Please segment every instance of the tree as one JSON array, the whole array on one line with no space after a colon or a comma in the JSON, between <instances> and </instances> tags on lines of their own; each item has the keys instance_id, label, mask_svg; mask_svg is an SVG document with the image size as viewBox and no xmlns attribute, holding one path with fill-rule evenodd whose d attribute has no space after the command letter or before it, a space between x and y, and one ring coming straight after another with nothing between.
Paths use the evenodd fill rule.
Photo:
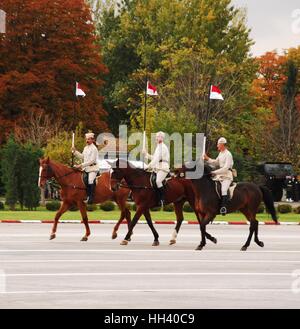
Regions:
<instances>
[{"instance_id":1,"label":"tree","mask_svg":"<svg viewBox=\"0 0 300 329\"><path fill-rule=\"evenodd\" d=\"M256 110L261 109L272 114L265 117L264 126L265 133L260 143L261 153L262 159L270 161L291 161L296 167L300 168L300 160L298 155L300 151L298 142L299 138L300 112L299 78L298 73L300 63L299 56L297 49L291 48L283 55L279 55L275 52L269 52L257 59L259 66L259 73L257 78L254 82L252 91L255 99Z\"/></svg>"},{"instance_id":2,"label":"tree","mask_svg":"<svg viewBox=\"0 0 300 329\"><path fill-rule=\"evenodd\" d=\"M6 144L1 151L1 167L6 193L5 195L7 204L9 205L11 210L14 210L17 202L21 203L20 204L22 210L25 205L26 208L31 210L37 207L39 203L40 193L38 186L39 164L38 160L43 154L41 150L31 145L32 144L21 145L15 142L14 138L11 136Z\"/></svg>"},{"instance_id":3,"label":"tree","mask_svg":"<svg viewBox=\"0 0 300 329\"><path fill-rule=\"evenodd\" d=\"M99 46L96 42L96 38L89 8L84 0L59 0L55 1L47 0L34 1L26 0L3 0L0 7L7 12L7 29L6 34L0 34L0 121L4 128L1 132L1 140L15 127L15 121L18 127L27 119L33 111L40 110L46 115L50 116L52 121L61 119L65 128L75 127L80 120L87 128L101 131L108 128L105 122L106 114L102 106L103 98L101 94L103 83L103 75L108 71L102 63ZM75 103L75 81L80 82L87 94L85 98Z\"/></svg>"},{"instance_id":4,"label":"tree","mask_svg":"<svg viewBox=\"0 0 300 329\"><path fill-rule=\"evenodd\" d=\"M127 1L125 9L115 18L110 6L101 18L100 23L97 27L100 34L104 61L113 77L110 94L107 94L107 99L110 103L108 111L112 111L116 108L122 108L127 110L131 125L137 127L137 119L143 106L143 93L146 75L159 87L160 96L155 104L151 103L156 109L158 113L167 112L187 111L197 118L198 129L203 129L205 112L207 105L208 88L210 83L219 84L226 95L226 101L222 104L216 104L212 115L216 122L225 122L233 119L231 115L239 113L249 106L249 89L255 76L256 66L249 53L252 43L245 22L245 17L242 12L232 6L230 0L215 1L209 0L166 0L140 1Z\"/></svg>"},{"instance_id":5,"label":"tree","mask_svg":"<svg viewBox=\"0 0 300 329\"><path fill-rule=\"evenodd\" d=\"M72 160L71 151L71 146L72 137L70 132L65 131L61 131L55 136L48 140L48 142L44 150L45 156L49 156L53 160L71 166L71 158ZM75 146L78 150L82 150L85 145L85 141L83 131L83 125L80 123L76 129L75 134Z\"/></svg>"},{"instance_id":6,"label":"tree","mask_svg":"<svg viewBox=\"0 0 300 329\"><path fill-rule=\"evenodd\" d=\"M1 151L1 168L3 176L2 178L4 183L6 192L5 196L6 198L6 202L9 206L11 210L15 210L15 205L18 200L18 182L16 173L18 168L17 155L19 151L19 147L15 142L13 137L11 136L6 144Z\"/></svg>"}]
</instances>

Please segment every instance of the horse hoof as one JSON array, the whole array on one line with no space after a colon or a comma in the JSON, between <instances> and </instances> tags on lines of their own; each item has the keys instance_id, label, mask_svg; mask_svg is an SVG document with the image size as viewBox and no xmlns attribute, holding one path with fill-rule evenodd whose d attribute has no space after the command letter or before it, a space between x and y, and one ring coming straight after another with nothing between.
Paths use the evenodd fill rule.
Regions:
<instances>
[{"instance_id":1,"label":"horse hoof","mask_svg":"<svg viewBox=\"0 0 300 329\"><path fill-rule=\"evenodd\" d=\"M56 238L56 234L51 234L49 240L52 240Z\"/></svg>"},{"instance_id":2,"label":"horse hoof","mask_svg":"<svg viewBox=\"0 0 300 329\"><path fill-rule=\"evenodd\" d=\"M202 250L204 246L199 245L195 250L197 251L201 251Z\"/></svg>"},{"instance_id":3,"label":"horse hoof","mask_svg":"<svg viewBox=\"0 0 300 329\"><path fill-rule=\"evenodd\" d=\"M264 247L264 243L261 241L257 241L259 242L256 242L259 247L263 248Z\"/></svg>"},{"instance_id":4,"label":"horse hoof","mask_svg":"<svg viewBox=\"0 0 300 329\"><path fill-rule=\"evenodd\" d=\"M244 246L241 248L241 251L246 251L248 247Z\"/></svg>"},{"instance_id":5,"label":"horse hoof","mask_svg":"<svg viewBox=\"0 0 300 329\"><path fill-rule=\"evenodd\" d=\"M169 245L173 245L176 244L176 240L170 240Z\"/></svg>"},{"instance_id":6,"label":"horse hoof","mask_svg":"<svg viewBox=\"0 0 300 329\"><path fill-rule=\"evenodd\" d=\"M123 240L120 244L121 245L128 245L128 241L127 240Z\"/></svg>"},{"instance_id":7,"label":"horse hoof","mask_svg":"<svg viewBox=\"0 0 300 329\"><path fill-rule=\"evenodd\" d=\"M114 232L112 235L112 238L113 240L117 238L117 233Z\"/></svg>"},{"instance_id":8,"label":"horse hoof","mask_svg":"<svg viewBox=\"0 0 300 329\"><path fill-rule=\"evenodd\" d=\"M81 240L83 242L84 242L88 241L88 237L84 236Z\"/></svg>"},{"instance_id":9,"label":"horse hoof","mask_svg":"<svg viewBox=\"0 0 300 329\"><path fill-rule=\"evenodd\" d=\"M152 245L153 246L159 246L159 241L154 241Z\"/></svg>"},{"instance_id":10,"label":"horse hoof","mask_svg":"<svg viewBox=\"0 0 300 329\"><path fill-rule=\"evenodd\" d=\"M212 238L212 240L211 241L215 244L217 244L217 239L216 238Z\"/></svg>"}]
</instances>

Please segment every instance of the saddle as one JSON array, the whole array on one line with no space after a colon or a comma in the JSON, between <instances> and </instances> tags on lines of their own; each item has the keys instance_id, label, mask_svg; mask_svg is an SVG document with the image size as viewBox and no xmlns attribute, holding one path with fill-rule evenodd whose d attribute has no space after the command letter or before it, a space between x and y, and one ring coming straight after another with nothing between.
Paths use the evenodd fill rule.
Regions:
<instances>
[{"instance_id":1,"label":"saddle","mask_svg":"<svg viewBox=\"0 0 300 329\"><path fill-rule=\"evenodd\" d=\"M152 172L150 176L150 184L154 189L158 189L157 188L156 182L157 174L156 172ZM170 171L167 176L163 181L163 186L167 186L167 182L172 178Z\"/></svg>"},{"instance_id":2,"label":"saddle","mask_svg":"<svg viewBox=\"0 0 300 329\"><path fill-rule=\"evenodd\" d=\"M235 188L236 188L237 184L238 183L232 182L228 190L227 195L229 200L231 200L233 196ZM221 182L219 181L214 181L215 185L216 192L220 200L222 199L221 186Z\"/></svg>"}]
</instances>

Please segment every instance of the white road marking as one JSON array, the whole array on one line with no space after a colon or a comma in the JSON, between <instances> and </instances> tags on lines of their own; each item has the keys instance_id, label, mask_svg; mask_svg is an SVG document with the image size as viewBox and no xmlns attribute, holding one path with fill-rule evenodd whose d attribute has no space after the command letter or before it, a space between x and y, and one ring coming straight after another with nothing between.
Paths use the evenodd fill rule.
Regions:
<instances>
[{"instance_id":1,"label":"white road marking","mask_svg":"<svg viewBox=\"0 0 300 329\"><path fill-rule=\"evenodd\" d=\"M6 295L13 294L74 294L80 294L78 293L87 294L110 293L173 293L180 293L213 292L230 292L228 293L237 292L254 292L277 293L292 293L291 289L280 289L282 288L275 289L253 288L194 288L192 289L104 289L82 290L51 290L29 291L10 291L0 292L0 294Z\"/></svg>"},{"instance_id":2,"label":"white road marking","mask_svg":"<svg viewBox=\"0 0 300 329\"><path fill-rule=\"evenodd\" d=\"M263 263L276 264L276 263L283 264L295 264L300 263L300 260L246 260L248 259L242 260L216 260L194 259L172 259L174 260L167 259L161 260L163 259L154 259L150 260L140 259L115 259L111 260L105 259L53 259L44 260L46 259L34 260L0 260L2 264L3 263L46 263L82 263L80 262L87 263L100 263L104 262L109 263L115 263L122 262L126 263L128 262L135 263L133 262L140 263L166 263L179 262L183 262L190 263L188 262L203 263L214 263L212 264L221 263L256 263L254 264L260 263L265 264Z\"/></svg>"},{"instance_id":3,"label":"white road marking","mask_svg":"<svg viewBox=\"0 0 300 329\"><path fill-rule=\"evenodd\" d=\"M6 273L6 277L53 277L51 276L60 277L70 277L77 276L75 277L84 276L223 276L221 277L228 276L271 276L286 276L291 277L291 272L279 272L275 273L269 272L262 272L258 273L254 272L185 272L125 272L105 272L107 273L101 272L98 273L94 272L90 272L82 273L84 272L75 273L70 273Z\"/></svg>"},{"instance_id":4,"label":"white road marking","mask_svg":"<svg viewBox=\"0 0 300 329\"><path fill-rule=\"evenodd\" d=\"M286 253L284 254L292 253L290 254L296 253L300 253L300 250L262 250L264 249L256 250L247 250L246 252L242 252L239 250L224 250L226 249L213 250L205 249L201 251L192 250L188 249L150 249L127 249L127 247L123 247L122 249L1 249L0 253L27 253L32 252L36 253L40 252L51 253L51 252L56 253L61 252L68 253L85 253L83 252L91 253L95 252L96 253L106 253L104 252L113 253L174 253L178 252L187 253L199 254L210 253L227 253L252 254L261 253L259 254L268 253Z\"/></svg>"},{"instance_id":5,"label":"white road marking","mask_svg":"<svg viewBox=\"0 0 300 329\"><path fill-rule=\"evenodd\" d=\"M0 234L0 237L6 237L4 238L11 237L18 237L16 238L23 237L34 237L49 238L50 233L48 234ZM271 238L278 239L299 239L300 237L300 229L299 231L299 235L269 235L261 234L261 238L263 239L268 238L273 239ZM218 238L220 239L225 238L245 238L245 234L235 235L222 235L215 232L214 235ZM183 234L179 233L179 239L182 240L185 238L195 237L198 238L201 236L200 231L199 234ZM72 237L78 237L80 236L80 232L78 233L62 234L58 233L57 235L59 238ZM95 238L100 237L110 238L110 232L107 232L107 234L92 234L91 238ZM160 238L173 238L174 233L172 234L160 234ZM150 234L140 234L137 232L135 236L136 237L152 237L152 235ZM177 237L176 235L175 238Z\"/></svg>"}]
</instances>

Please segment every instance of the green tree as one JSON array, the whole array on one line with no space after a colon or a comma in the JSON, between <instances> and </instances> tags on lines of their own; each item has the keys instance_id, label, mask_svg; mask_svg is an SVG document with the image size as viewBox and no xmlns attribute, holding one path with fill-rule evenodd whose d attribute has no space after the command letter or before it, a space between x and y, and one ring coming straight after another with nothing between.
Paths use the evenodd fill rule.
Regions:
<instances>
[{"instance_id":1,"label":"green tree","mask_svg":"<svg viewBox=\"0 0 300 329\"><path fill-rule=\"evenodd\" d=\"M32 146L31 144L21 145L15 142L14 138L11 136L6 144L3 148L1 154L1 167L6 193L5 195L7 204L9 205L11 210L15 209L16 202L20 202L21 210L25 206L26 208L31 210L37 207L39 203L40 193L38 186L39 164L38 160L42 155L42 150Z\"/></svg>"},{"instance_id":2,"label":"green tree","mask_svg":"<svg viewBox=\"0 0 300 329\"><path fill-rule=\"evenodd\" d=\"M16 173L18 169L17 156L19 149L19 145L15 142L13 137L11 136L8 141L6 145L2 148L1 163L1 168L3 176L3 180L5 187L6 192L5 196L6 200L6 204L9 205L10 209L13 210L15 209L15 206L18 200L18 181Z\"/></svg>"},{"instance_id":3,"label":"green tree","mask_svg":"<svg viewBox=\"0 0 300 329\"><path fill-rule=\"evenodd\" d=\"M72 144L72 137L71 133L66 131L62 131L52 138L48 140L47 145L44 150L45 156L49 157L53 160L71 166L72 160L71 148ZM83 125L80 123L75 132L75 146L78 150L82 150L85 145L85 141L83 131Z\"/></svg>"},{"instance_id":4,"label":"green tree","mask_svg":"<svg viewBox=\"0 0 300 329\"><path fill-rule=\"evenodd\" d=\"M108 76L113 82L111 93L106 95L112 110L120 106L127 111L130 122L134 129L143 127L138 125L144 101L143 96L146 74L159 89L159 96L157 101L149 101L151 106L155 108L158 114L163 116L167 112L169 117L172 110L176 116L178 111L185 111L193 115L188 115L197 125L199 129L203 131L209 84L212 83L220 85L225 97L225 102L214 103L212 117L219 126L229 121L233 124L234 117L249 107L249 91L252 81L255 76L256 67L249 51L252 44L245 22L245 14L232 6L230 0L222 0L217 2L212 0L133 0L128 3L120 16L114 17L113 10L109 6L101 18L97 29L101 37L101 43L103 51L103 59L110 72Z\"/></svg>"}]
</instances>

